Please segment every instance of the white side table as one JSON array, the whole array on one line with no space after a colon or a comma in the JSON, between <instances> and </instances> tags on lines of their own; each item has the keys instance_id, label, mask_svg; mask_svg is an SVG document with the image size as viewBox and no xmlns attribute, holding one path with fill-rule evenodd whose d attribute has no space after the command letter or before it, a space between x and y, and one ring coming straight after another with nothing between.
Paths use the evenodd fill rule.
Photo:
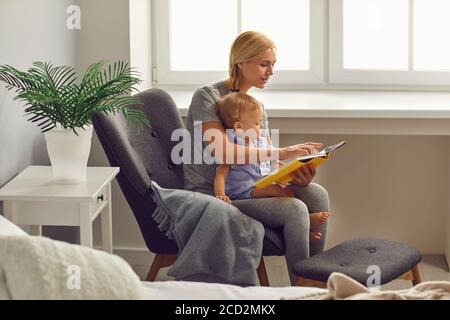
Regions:
<instances>
[{"instance_id":1,"label":"white side table","mask_svg":"<svg viewBox=\"0 0 450 320\"><path fill-rule=\"evenodd\" d=\"M73 185L57 185L52 182L52 171L50 166L29 166L0 190L0 200L4 200L5 217L16 224L31 225L33 235L41 235L42 225L65 226L80 226L80 243L85 246L93 247L92 223L100 213L103 245L105 251L112 253L112 231L111 182L119 172L119 168L113 167L87 167L86 183Z\"/></svg>"}]
</instances>

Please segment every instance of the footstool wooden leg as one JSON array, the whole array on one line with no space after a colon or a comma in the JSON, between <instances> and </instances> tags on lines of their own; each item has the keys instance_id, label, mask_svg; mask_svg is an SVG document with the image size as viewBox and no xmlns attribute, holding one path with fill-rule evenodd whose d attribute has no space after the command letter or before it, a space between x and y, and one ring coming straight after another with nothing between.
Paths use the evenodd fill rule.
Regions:
<instances>
[{"instance_id":1,"label":"footstool wooden leg","mask_svg":"<svg viewBox=\"0 0 450 320\"><path fill-rule=\"evenodd\" d=\"M409 271L399 277L398 279L407 280L412 281L413 285L414 285L418 284L422 282L421 275L417 264Z\"/></svg>"},{"instance_id":2,"label":"footstool wooden leg","mask_svg":"<svg viewBox=\"0 0 450 320\"><path fill-rule=\"evenodd\" d=\"M418 265L417 263L411 270L413 276L413 280L412 278L413 285L416 285L422 282L422 280Z\"/></svg>"},{"instance_id":3,"label":"footstool wooden leg","mask_svg":"<svg viewBox=\"0 0 450 320\"><path fill-rule=\"evenodd\" d=\"M411 270L409 271L408 271L397 278L398 279L404 280L413 281L414 277Z\"/></svg>"}]
</instances>

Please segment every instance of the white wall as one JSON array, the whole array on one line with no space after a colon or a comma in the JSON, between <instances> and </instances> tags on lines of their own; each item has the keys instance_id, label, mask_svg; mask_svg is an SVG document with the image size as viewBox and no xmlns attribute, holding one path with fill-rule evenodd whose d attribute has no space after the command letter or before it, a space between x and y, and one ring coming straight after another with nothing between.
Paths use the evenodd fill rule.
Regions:
<instances>
[{"instance_id":1,"label":"white wall","mask_svg":"<svg viewBox=\"0 0 450 320\"><path fill-rule=\"evenodd\" d=\"M445 221L445 235L446 233L445 242L445 255L448 267L449 265L450 267L450 197L447 192L446 196L447 198L447 213ZM450 140L449 138L447 146L448 154L448 160L450 160ZM450 184L450 169L447 173L447 182L449 186Z\"/></svg>"},{"instance_id":2,"label":"white wall","mask_svg":"<svg viewBox=\"0 0 450 320\"><path fill-rule=\"evenodd\" d=\"M447 212L447 184L448 166L447 137L423 136L341 135L283 135L280 140L281 144L288 145L304 141L318 141L327 144L332 144L345 139L349 143L334 153L329 161L319 169L316 181L326 187L330 195L333 215L330 220L329 235L326 246L330 247L350 238L359 237L377 237L399 241L412 246L427 254L443 254L445 249L445 219Z\"/></svg>"},{"instance_id":3,"label":"white wall","mask_svg":"<svg viewBox=\"0 0 450 320\"><path fill-rule=\"evenodd\" d=\"M76 50L77 62L80 70L84 70L91 64L100 60L110 61L121 60L131 61L130 40L130 21L129 17L130 5L128 0L79 0L82 17L81 29L78 33ZM112 184L113 230L113 242L114 248L123 247L145 247L140 231L132 213L116 181ZM94 134L88 166L109 166L108 162L105 154L96 135ZM94 243L97 245L101 243L100 223L98 218L94 224ZM135 43L139 37L134 35Z\"/></svg>"},{"instance_id":4,"label":"white wall","mask_svg":"<svg viewBox=\"0 0 450 320\"><path fill-rule=\"evenodd\" d=\"M129 0L77 0L81 10L81 28L77 34L77 46L76 51L77 63L81 70L85 70L89 65L100 60L111 61L122 59L129 61L130 57L130 49L129 45L130 41L129 32Z\"/></svg>"},{"instance_id":5,"label":"white wall","mask_svg":"<svg viewBox=\"0 0 450 320\"><path fill-rule=\"evenodd\" d=\"M67 0L0 0L0 65L9 64L20 69L30 68L33 61L46 61L56 64L75 65L75 31L67 29L66 24L67 15L65 9L75 1ZM29 165L48 165L49 161L43 136L35 124L26 121L24 114L24 103L13 101L14 92L8 92L1 84L0 89L0 187L11 179ZM72 239L75 235L75 230L66 228L44 228L44 234L54 236L60 239ZM0 211L2 206L0 201Z\"/></svg>"},{"instance_id":6,"label":"white wall","mask_svg":"<svg viewBox=\"0 0 450 320\"><path fill-rule=\"evenodd\" d=\"M139 85L138 90L143 91L152 87L151 68L152 57L151 46L151 1L147 0L134 0L129 2L130 47L130 64L137 69L141 75L140 77L143 82Z\"/></svg>"},{"instance_id":7,"label":"white wall","mask_svg":"<svg viewBox=\"0 0 450 320\"><path fill-rule=\"evenodd\" d=\"M52 62L56 64L75 65L75 31L66 29L66 9L74 1L66 0L0 0L0 64L8 64L22 69L30 67L33 62L38 60ZM30 164L49 164L43 137L36 125L25 121L23 103L13 101L13 93L6 90L2 84L0 91L0 186L4 184Z\"/></svg>"},{"instance_id":8,"label":"white wall","mask_svg":"<svg viewBox=\"0 0 450 320\"><path fill-rule=\"evenodd\" d=\"M140 90L148 89L151 83L150 74L150 61L145 61L146 52L150 53L150 41L145 50L146 29L149 25L150 2L145 0L135 0L130 3L125 0L0 0L0 64L7 63L20 68L30 67L32 62L37 60L50 61L56 64L76 65L82 73L90 64L100 60L112 61L120 59L142 64L148 67L139 69L144 80ZM22 103L12 101L13 95L1 86L0 94L0 187L30 164L41 165L48 165L49 161L43 136L35 126L24 119ZM115 246L144 246L140 232L132 214L117 184L113 183L114 213L113 222L114 242ZM65 11L70 4L78 4L81 10L81 30L67 30L65 21L69 16ZM109 164L96 136L94 136L89 165L105 166ZM77 241L77 228L60 228L59 232L48 228L44 234L72 241ZM130 23L134 25L135 30L141 28L143 32L135 32L133 38L134 47L132 59L130 45ZM97 223L95 227L96 242L98 243L100 231ZM135 19L130 22L129 14L130 9L134 12ZM151 31L148 27L148 38Z\"/></svg>"}]
</instances>

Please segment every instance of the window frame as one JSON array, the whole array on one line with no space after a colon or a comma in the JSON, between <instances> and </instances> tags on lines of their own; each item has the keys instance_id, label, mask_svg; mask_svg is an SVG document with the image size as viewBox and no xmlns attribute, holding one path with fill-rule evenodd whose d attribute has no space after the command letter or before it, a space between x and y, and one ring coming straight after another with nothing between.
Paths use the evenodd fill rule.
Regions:
<instances>
[{"instance_id":1,"label":"window frame","mask_svg":"<svg viewBox=\"0 0 450 320\"><path fill-rule=\"evenodd\" d=\"M165 0L152 0L152 37L154 40L152 43L153 59L152 64L153 84L160 86L168 86L181 85L187 86L200 85L214 82L227 77L227 71L176 71L170 70L170 54L166 54L171 51L170 44L170 7L171 1ZM325 0L310 0L310 70L305 71L299 70L277 70L271 81L271 85L278 87L297 85L323 84L325 80L324 68L325 46L325 23L326 11ZM239 3L237 14L240 14Z\"/></svg>"}]
</instances>

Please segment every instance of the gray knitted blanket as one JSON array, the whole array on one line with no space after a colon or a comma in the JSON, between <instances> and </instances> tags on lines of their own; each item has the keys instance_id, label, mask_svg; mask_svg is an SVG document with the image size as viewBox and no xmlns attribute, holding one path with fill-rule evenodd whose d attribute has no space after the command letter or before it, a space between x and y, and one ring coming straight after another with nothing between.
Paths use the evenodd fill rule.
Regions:
<instances>
[{"instance_id":1,"label":"gray knitted blanket","mask_svg":"<svg viewBox=\"0 0 450 320\"><path fill-rule=\"evenodd\" d=\"M256 271L261 258L264 233L264 228L261 223L241 213L237 208L211 196L200 193L182 190L161 188L158 184L152 181L152 196L157 205L157 209L153 212L153 217L167 237L176 241L179 251L176 261L169 270L168 275L174 277L178 280L194 280L227 283L243 285L256 285L257 276Z\"/></svg>"}]
</instances>

